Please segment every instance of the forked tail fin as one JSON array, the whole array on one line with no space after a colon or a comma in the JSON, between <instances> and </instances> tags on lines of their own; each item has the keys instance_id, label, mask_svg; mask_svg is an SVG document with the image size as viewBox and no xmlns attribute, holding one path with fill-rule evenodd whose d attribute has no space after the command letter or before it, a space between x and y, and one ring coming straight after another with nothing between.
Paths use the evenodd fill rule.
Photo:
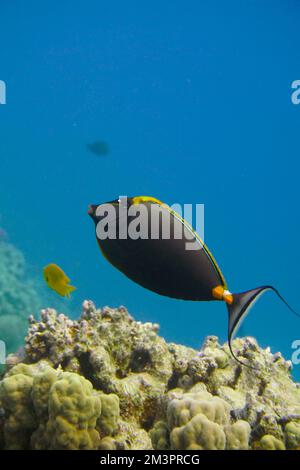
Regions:
<instances>
[{"instance_id":1,"label":"forked tail fin","mask_svg":"<svg viewBox=\"0 0 300 470\"><path fill-rule=\"evenodd\" d=\"M250 308L254 305L255 301L266 291L271 290L276 293L279 298L284 302L291 312L300 318L300 315L290 307L290 306L277 290L271 286L263 286L241 293L233 294L233 301L231 304L227 303L228 313L229 316L228 321L228 343L230 351L235 360L241 364L251 368L253 367L243 362L237 358L232 349L232 344L231 344L233 337L242 321L246 317L249 312Z\"/></svg>"}]
</instances>

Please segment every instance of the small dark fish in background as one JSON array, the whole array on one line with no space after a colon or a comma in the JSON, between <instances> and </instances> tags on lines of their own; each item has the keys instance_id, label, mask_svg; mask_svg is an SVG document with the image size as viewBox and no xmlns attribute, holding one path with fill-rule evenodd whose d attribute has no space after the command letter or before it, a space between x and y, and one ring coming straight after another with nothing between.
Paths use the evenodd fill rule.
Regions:
<instances>
[{"instance_id":1,"label":"small dark fish in background","mask_svg":"<svg viewBox=\"0 0 300 470\"><path fill-rule=\"evenodd\" d=\"M98 156L104 156L109 154L109 148L108 144L104 141L95 141L94 143L88 144L87 145L87 149Z\"/></svg>"}]
</instances>

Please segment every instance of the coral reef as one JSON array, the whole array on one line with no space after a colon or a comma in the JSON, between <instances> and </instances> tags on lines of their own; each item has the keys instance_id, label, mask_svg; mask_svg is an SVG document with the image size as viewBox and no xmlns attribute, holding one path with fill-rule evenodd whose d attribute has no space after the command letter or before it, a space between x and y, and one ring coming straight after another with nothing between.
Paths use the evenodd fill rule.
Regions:
<instances>
[{"instance_id":1,"label":"coral reef","mask_svg":"<svg viewBox=\"0 0 300 470\"><path fill-rule=\"evenodd\" d=\"M7 242L4 237L0 237L0 340L4 341L8 352L15 351L23 342L27 327L27 319L28 315L39 311L41 304L39 296L34 286L34 282L25 278L26 264L23 254L13 245Z\"/></svg>"},{"instance_id":2,"label":"coral reef","mask_svg":"<svg viewBox=\"0 0 300 470\"><path fill-rule=\"evenodd\" d=\"M265 449L269 450L298 449L300 445L300 389L290 376L291 364L278 353L272 354L269 348L261 349L253 338L237 339L233 344L236 354L244 361L248 361L253 368L243 367L232 359L227 344L220 345L214 336L207 337L199 351L184 346L166 342L158 333L158 324L136 322L124 307L97 309L91 301L84 301L80 320L72 320L52 309L42 310L40 322L30 317L24 355L14 354L7 357L7 369L0 383L0 449L154 449L168 450L179 449L199 450L214 449Z\"/></svg>"},{"instance_id":3,"label":"coral reef","mask_svg":"<svg viewBox=\"0 0 300 470\"><path fill-rule=\"evenodd\" d=\"M207 450L242 449L247 450L251 428L246 421L239 420L231 424L230 415L230 405L222 399L209 393L202 384L197 384L185 393L180 390L168 394L166 413L167 426L170 431L170 446L172 449L201 450Z\"/></svg>"}]
</instances>

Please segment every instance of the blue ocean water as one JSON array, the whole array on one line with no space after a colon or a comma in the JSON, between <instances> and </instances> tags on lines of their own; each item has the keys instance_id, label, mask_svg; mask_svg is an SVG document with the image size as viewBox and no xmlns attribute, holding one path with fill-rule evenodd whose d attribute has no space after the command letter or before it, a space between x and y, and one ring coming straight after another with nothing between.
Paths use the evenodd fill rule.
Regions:
<instances>
[{"instance_id":1,"label":"blue ocean water","mask_svg":"<svg viewBox=\"0 0 300 470\"><path fill-rule=\"evenodd\" d=\"M107 263L98 250L92 222L86 214L88 204L108 201L122 195L152 195L170 204L205 203L205 240L218 262L233 293L265 284L275 285L295 308L300 310L299 289L299 142L300 108L291 102L291 83L300 77L299 2L278 0L161 2L111 1L20 2L2 2L0 22L0 77L7 85L7 104L0 107L0 225L6 229L12 242L24 252L33 275L41 280L44 265L54 262L63 267L77 288L71 299L62 301L75 317L84 298L92 299L99 305L126 306L137 319L161 323L161 333L169 340L199 347L206 334L217 334L223 342L227 337L227 315L225 306L220 303L196 303L168 299L147 291L131 282ZM291 343L300 337L300 323L273 294L266 294L254 307L244 325L243 334L255 336L260 344L282 352L288 360L292 355ZM110 149L109 155L98 157L87 150L86 145L97 140L106 140ZM53 306L57 304L57 295L41 285ZM294 368L294 375L300 377L300 364Z\"/></svg>"}]
</instances>

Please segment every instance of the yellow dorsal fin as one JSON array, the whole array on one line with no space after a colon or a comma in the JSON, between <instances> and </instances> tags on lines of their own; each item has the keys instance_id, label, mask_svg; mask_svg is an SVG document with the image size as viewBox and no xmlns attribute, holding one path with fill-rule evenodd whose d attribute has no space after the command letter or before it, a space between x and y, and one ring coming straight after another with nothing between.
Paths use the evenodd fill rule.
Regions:
<instances>
[{"instance_id":1,"label":"yellow dorsal fin","mask_svg":"<svg viewBox=\"0 0 300 470\"><path fill-rule=\"evenodd\" d=\"M139 204L145 202L152 202L160 205L164 204L162 202L155 198L150 196L137 196L132 199L134 205L135 204Z\"/></svg>"}]
</instances>

